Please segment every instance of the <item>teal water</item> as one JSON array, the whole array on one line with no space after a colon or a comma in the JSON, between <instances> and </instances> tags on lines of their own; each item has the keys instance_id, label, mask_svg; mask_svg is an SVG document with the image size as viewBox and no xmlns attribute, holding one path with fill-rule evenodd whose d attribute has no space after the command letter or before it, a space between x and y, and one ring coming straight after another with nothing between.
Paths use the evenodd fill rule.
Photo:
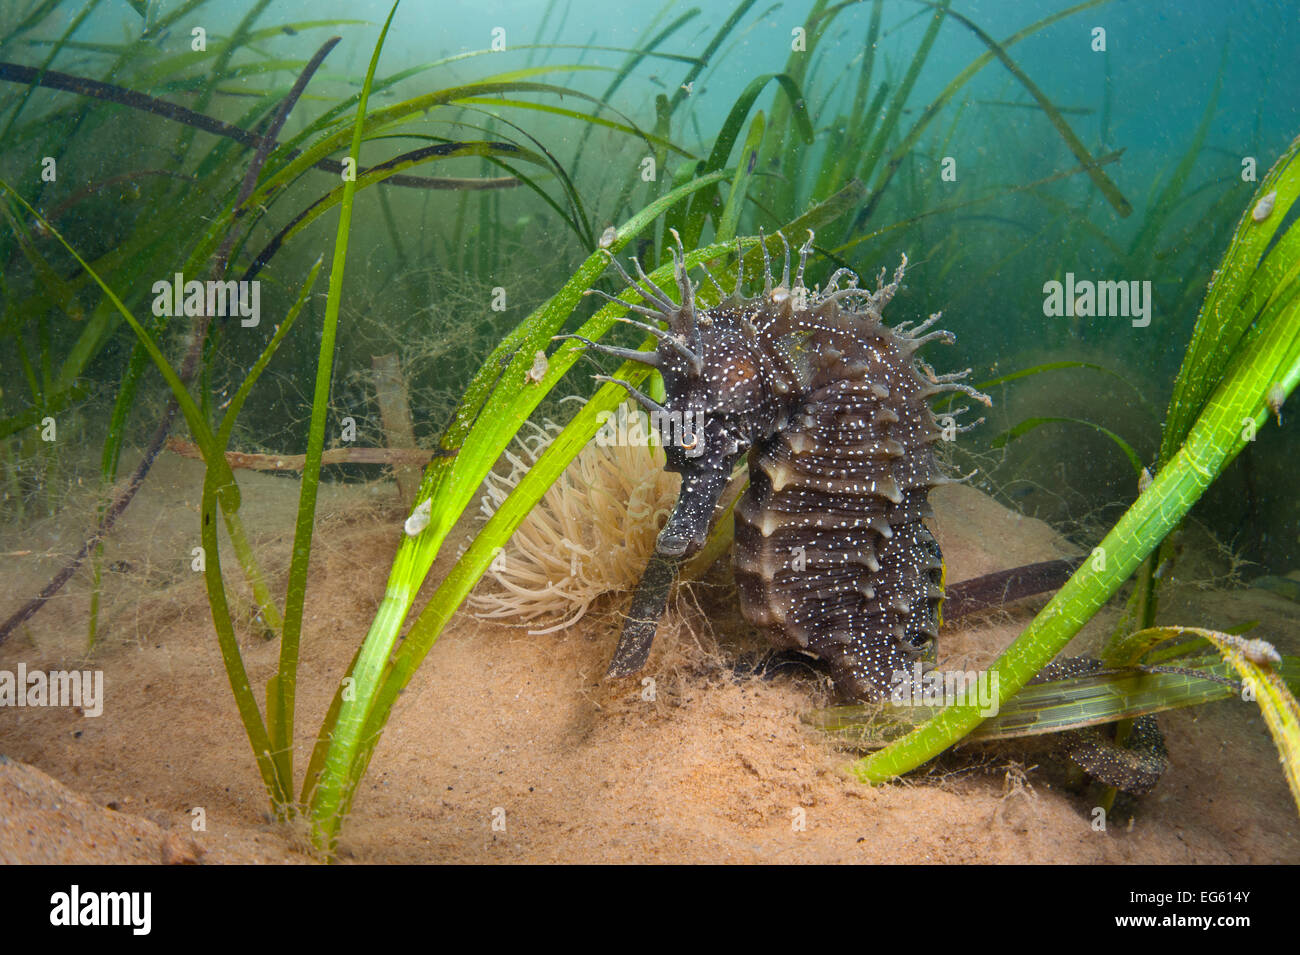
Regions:
<instances>
[{"instance_id":1,"label":"teal water","mask_svg":"<svg viewBox=\"0 0 1300 955\"><path fill-rule=\"evenodd\" d=\"M930 356L940 371L970 366L977 381L1047 362L1087 361L1116 373L1050 372L995 389L996 409L968 441L981 487L1080 534L1106 526L1133 499L1137 479L1113 442L1083 425L1045 425L998 451L995 436L1034 415L1082 418L1120 434L1146 463L1156 456L1162 416L1206 286L1256 182L1299 132L1300 3L1198 1L1093 4L1027 35L1007 51L1093 157L1120 154L1102 168L1133 211L1124 217L1088 177L1025 83L995 58L981 67L930 120L865 218L857 207L822 235L847 264L868 276L907 253L913 264L894 321L942 310L959 344ZM358 198L332 405L336 419L353 409L364 444L383 442L367 374L374 354L398 352L408 370L418 439L431 445L448 420L461 392L497 340L566 281L605 227L621 222L707 156L736 99L755 78L791 67L796 30L818 33L817 10L835 11L798 78L815 139L778 161L796 133L772 83L755 103L770 123L753 199L741 212L740 233L774 228L865 172L868 189L878 185L888 157L953 79L989 49L978 31L1001 42L1069 6L1058 2L958 2L938 31L875 165L857 144L832 180L818 175L887 114L931 22L932 4L885 1L863 108L856 99L875 4L748 3L405 2L399 7L377 76L446 61L375 94L376 109L437 89L495 76L567 89L505 94L546 110L482 101L441 107L364 147L365 165L443 138L505 140L546 155L572 176L580 217L555 166L518 166L537 186L487 191L363 190ZM261 121L326 37L342 36L285 126L291 136L357 90L388 6L382 2L6 3L0 9L0 59L106 81L242 126ZM251 154L156 115L10 81L0 83L0 175L43 211L57 210L60 230L90 259L102 262L132 307L147 311L152 283L178 269L220 207L182 202L207 177L224 175L232 189ZM104 303L61 252L37 235L36 246L72 288L49 294L40 269L6 231L3 416L39 415L44 403L74 409L87 461L96 461L135 343L128 328L108 320L96 335L84 332ZM1196 516L1265 572L1280 575L1300 567L1300 504L1289 471L1297 446L1287 414L1281 428L1269 426L1199 505ZM250 450L301 452L322 306L315 300L246 410L235 445ZM1047 282L1081 280L1151 283L1146 318L1044 315ZM282 316L311 262L332 251L337 212L328 213L285 242L262 273L264 314ZM277 195L231 257L236 273L338 180L312 170ZM208 344L203 381L215 407L231 395L266 339L223 329ZM146 439L165 399L156 374L147 370L125 412L129 445ZM592 127L572 112L653 133L659 96L678 99L661 134L677 148L664 152L627 129ZM480 158L458 158L420 166L412 174L475 177L511 174ZM682 20L608 97L604 95L629 53ZM10 477L9 498L41 507L41 479ZM223 42L253 10L247 29L264 31L223 60ZM736 10L744 9L686 91L681 84ZM582 363L558 393L588 393L590 365ZM36 455L29 431L9 435L14 461ZM57 181L40 180L43 157L58 157ZM175 325L162 336L174 357L185 345ZM204 29L212 52L192 51L194 28ZM156 238L136 248L128 241L162 222ZM642 160L655 156L655 181L641 180ZM505 309L491 308L494 289L505 289ZM116 262L110 253L126 245L134 259ZM375 473L335 470L335 480Z\"/></svg>"}]
</instances>

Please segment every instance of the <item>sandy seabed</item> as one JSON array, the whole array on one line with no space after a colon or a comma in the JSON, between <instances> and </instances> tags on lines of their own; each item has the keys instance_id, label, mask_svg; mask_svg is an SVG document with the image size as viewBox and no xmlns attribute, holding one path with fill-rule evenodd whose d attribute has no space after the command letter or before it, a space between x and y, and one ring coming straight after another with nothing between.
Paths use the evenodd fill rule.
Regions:
<instances>
[{"instance_id":1,"label":"sandy seabed","mask_svg":"<svg viewBox=\"0 0 1300 955\"><path fill-rule=\"evenodd\" d=\"M1300 823L1258 707L1230 700L1161 715L1172 767L1126 822L1095 831L1087 796L1066 789L1056 757L1004 747L959 750L925 773L877 789L858 784L842 770L853 755L808 728L798 716L827 701L825 681L812 671L764 678L738 675L764 644L739 617L724 574L698 589L662 631L646 671L656 689L648 701L639 678L612 683L601 678L617 637L619 599L603 598L575 627L542 636L457 614L399 701L344 830L340 858L353 862L748 862L1271 863L1300 861ZM106 688L104 711L97 719L59 708L0 708L0 862L312 862L301 835L269 821L267 800L232 699L209 616L202 576L188 569L197 534L201 464L165 455L108 543L98 646L86 655L89 577L84 567L67 590L0 647L0 669L102 669ZM299 686L297 772L305 766L316 727L379 602L404 516L388 483L323 487L308 598ZM954 485L935 492L935 527L953 581L1072 552L1047 525L1006 509L974 489ZM1176 582L1162 605L1165 621L1223 627L1259 619L1255 632L1288 653L1298 653L1295 604L1255 590L1207 590ZM4 530L4 557L0 613L7 615L48 580L89 524L89 510ZM284 477L242 474L243 518L282 594L298 486ZM1017 634L1042 600L1031 600L944 631L940 662L965 669L985 665ZM274 673L278 649L244 625L240 642L255 689ZM1073 653L1095 647L1117 618L1107 610L1074 641ZM192 831L193 808L202 807L207 829ZM227 579L239 570L225 549Z\"/></svg>"}]
</instances>

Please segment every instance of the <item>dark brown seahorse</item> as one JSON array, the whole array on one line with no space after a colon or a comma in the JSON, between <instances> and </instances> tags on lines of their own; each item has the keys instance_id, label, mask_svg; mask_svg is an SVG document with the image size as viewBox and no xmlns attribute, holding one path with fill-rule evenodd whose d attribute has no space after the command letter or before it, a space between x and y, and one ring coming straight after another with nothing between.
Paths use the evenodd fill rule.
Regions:
<instances>
[{"instance_id":1,"label":"dark brown seahorse","mask_svg":"<svg viewBox=\"0 0 1300 955\"><path fill-rule=\"evenodd\" d=\"M776 646L800 649L828 664L840 690L857 698L875 698L886 692L894 675L933 655L942 591L942 554L924 522L930 488L950 480L940 473L931 447L942 435L927 401L941 392L960 391L987 404L988 399L960 380L968 373L938 376L915 355L927 342L954 340L947 331L929 331L937 315L915 328L885 326L880 313L899 288L906 262L874 291L862 289L848 269L835 272L824 291L808 289L802 282L812 234L791 282L789 247L779 282L774 283L769 261L761 295L745 297L741 273L734 291L712 308L699 308L680 248L673 250L679 305L637 268L639 281L610 260L651 306L628 307L668 327L633 322L659 340L655 352L641 352L588 342L598 352L651 365L661 373L667 401L662 405L623 382L630 395L648 411L663 440L668 469L682 474L682 491L639 586L610 673L624 676L643 665L679 563L704 545L719 496L742 456L748 455L750 484L737 506L733 564L745 618L764 627ZM683 421L696 423L683 434Z\"/></svg>"},{"instance_id":2,"label":"dark brown seahorse","mask_svg":"<svg viewBox=\"0 0 1300 955\"><path fill-rule=\"evenodd\" d=\"M959 430L954 421L966 408L953 410L944 436L928 403L936 394L957 391L988 405L989 399L962 381L970 371L940 376L916 356L925 343L955 340L948 331L929 331L938 314L914 327L885 325L880 314L901 286L906 258L886 285L883 270L874 292L857 287L858 278L845 268L833 273L825 289L809 289L802 282L813 239L810 231L791 282L789 244L780 280L774 283L765 241L763 292L746 298L742 267L730 295L706 272L722 300L712 308L698 308L680 241L672 251L679 304L652 282L634 259L635 279L611 256L611 263L648 305L635 305L593 290L654 322L623 319L657 339L655 351L638 351L580 339L595 352L648 365L661 373L666 399L662 405L624 381L597 376L621 384L648 413L663 442L667 469L682 474L681 492L634 596L608 675L627 676L643 667L680 563L704 545L719 498L741 458L748 455L749 485L736 507L733 564L743 615L766 632L775 647L799 650L825 663L841 693L859 699L880 699L917 660L933 660L944 594L942 554L924 522L930 488L952 480L941 474L932 450L934 442Z\"/></svg>"}]
</instances>

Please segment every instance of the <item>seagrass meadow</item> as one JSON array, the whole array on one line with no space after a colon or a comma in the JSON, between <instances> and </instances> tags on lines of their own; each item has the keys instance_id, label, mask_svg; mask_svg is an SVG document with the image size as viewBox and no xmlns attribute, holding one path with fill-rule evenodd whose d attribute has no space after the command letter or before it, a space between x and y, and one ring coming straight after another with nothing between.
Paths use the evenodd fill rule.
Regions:
<instances>
[{"instance_id":1,"label":"seagrass meadow","mask_svg":"<svg viewBox=\"0 0 1300 955\"><path fill-rule=\"evenodd\" d=\"M663 3L226 0L1 0L0 42L0 860L124 862L798 861L803 862L1300 862L1300 502L1294 389L1300 377L1300 2L1040 0L669 0ZM871 637L910 666L854 683L835 665ZM787 563L780 530L802 515L807 533ZM739 412L726 404L743 386L763 395ZM786 617L779 587L804 588Z\"/></svg>"}]
</instances>

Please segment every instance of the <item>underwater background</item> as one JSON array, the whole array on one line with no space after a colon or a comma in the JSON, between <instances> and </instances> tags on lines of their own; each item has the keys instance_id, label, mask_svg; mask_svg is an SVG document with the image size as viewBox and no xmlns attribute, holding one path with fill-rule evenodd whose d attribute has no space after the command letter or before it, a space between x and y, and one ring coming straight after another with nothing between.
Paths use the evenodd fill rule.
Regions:
<instances>
[{"instance_id":1,"label":"underwater background","mask_svg":"<svg viewBox=\"0 0 1300 955\"><path fill-rule=\"evenodd\" d=\"M800 111L815 135L802 140L777 84L767 84L756 105L785 127L769 126L763 142L770 179L740 216L741 233L772 227L859 176L870 188L885 181L866 149L893 147L964 68L988 49L972 27L1001 40L1070 8L1053 2L969 2L931 37L933 6L911 3L404 3L397 9L380 76L419 72L375 94L379 106L422 91L507 73L580 93L518 94L538 108L492 104L433 109L410 137L483 138L484 134L545 152L555 169L532 169L534 187L491 191L364 189L358 196L354 246L332 404L355 409L371 400L361 379L379 351L399 351L408 369L417 437L428 444L489 349L589 253L593 239L709 153L730 110L755 77L802 69ZM1242 180L1249 160L1260 177L1300 129L1296 3L1087 3L1014 46L1015 61L1096 157L1132 214L1123 216L1078 167L1079 162L1025 86L996 60L985 65L943 103L890 175L867 215L836 223L841 261L868 276L906 252L912 263L904 307L914 316L940 310L959 339L955 358L981 381L1053 361L1093 362L1120 376L1065 368L996 393L990 422L971 437L976 448L1029 418L1072 417L1109 429L1149 464L1159 439L1160 420L1205 287L1254 184ZM327 35L343 37L287 123L292 134L357 88L386 7L381 3L4 3L3 59L50 67L163 97L239 125L281 92ZM203 204L184 199L222 140L141 111L7 82L0 174L44 210L86 256L99 256L148 229L157 267L118 291L137 302L201 225ZM4 416L21 421L42 402L77 408L88 449L102 440L134 342L128 327L106 330L88 342L83 324L42 315L39 273L7 237ZM1110 518L1131 497L1135 477L1116 445L1086 424L1043 424L986 461L980 485L1055 523ZM1284 430L1267 429L1211 491L1196 511L1235 551L1277 574L1300 561L1300 506L1285 466L1295 450ZM298 453L307 393L293 382L311 375L313 321L292 334L273 378L279 383L251 396L236 444ZM1147 327L1118 317L1044 316L1044 283L1076 279L1152 283ZM263 274L262 310L283 313L297 275L327 247L332 211L286 242ZM323 173L303 175L276 196L240 253L247 259L326 188ZM213 340L204 373L221 394L237 382L264 342L230 333ZM8 468L5 511L50 506L67 474ZM125 420L139 442L158 410L145 408L162 386L146 374ZM441 174L475 176L501 173L486 159L445 159ZM416 146L415 138L368 144L365 162L375 162ZM792 51L792 29L812 21L815 42L805 64ZM96 291L83 283L67 290L72 309L95 309ZM649 151L633 130L661 131L677 148ZM40 181L42 156L59 159L58 181ZM640 181L642 157L663 163L654 183ZM210 54L191 51L194 27L209 31ZM658 126L657 97L670 97L672 118ZM490 307L493 288L507 289L507 308ZM652 55L633 60L628 51L657 40ZM238 28L250 34L232 51L225 40Z\"/></svg>"},{"instance_id":2,"label":"underwater background","mask_svg":"<svg viewBox=\"0 0 1300 955\"><path fill-rule=\"evenodd\" d=\"M916 323L939 311L957 343L925 353L940 373L964 370L994 404L944 457L950 470L1010 510L1042 521L1087 554L1169 460L1167 413L1208 289L1236 234L1272 213L1259 184L1300 138L1300 2L935 0L466 3L401 0L368 84L366 74L391 3L194 0L0 0L0 520L8 616L72 561L82 637L93 647L101 604L130 566L89 535L149 463L208 454L192 413L249 466L288 486L322 449L321 494L369 516L359 497L396 471L408 538L429 526L413 505L422 464L455 457L518 360L543 397L517 400L497 425L519 435L568 421L618 363L588 355L552 381L561 347L544 335L535 359L512 350L517 328L537 318L574 333L604 302L575 295L553 316L563 290L624 287L590 256L605 247L652 270L669 263L674 229L690 249L781 230L796 244L816 225L810 287L848 267L868 285L906 256L909 270L886 321ZM1145 569L1145 584L1185 572L1205 588L1253 588L1300 602L1300 509L1295 422L1280 390L1274 409ZM252 593L229 595L237 626L280 635L243 530L226 525L228 577L244 569ZM297 646L316 495L314 479L289 553L265 563L277 587L288 576L285 614ZM256 314L187 315L185 281L256 282ZM186 576L197 526L175 529L178 559L148 579L160 589ZM1293 256L1299 205L1284 194L1270 248ZM291 502L251 514L250 530L292 526ZM348 152L362 92L370 119L354 166ZM480 463L519 482L529 468L493 454ZM642 333L615 326L605 341L636 348ZM1247 631L1257 622L1234 615L1200 623ZM270 780L295 774L261 767L274 804L288 801ZM463 492L476 519L481 475ZM346 244L336 244L341 214L352 218ZM386 573L392 549L371 561ZM178 411L177 385L194 399Z\"/></svg>"}]
</instances>

